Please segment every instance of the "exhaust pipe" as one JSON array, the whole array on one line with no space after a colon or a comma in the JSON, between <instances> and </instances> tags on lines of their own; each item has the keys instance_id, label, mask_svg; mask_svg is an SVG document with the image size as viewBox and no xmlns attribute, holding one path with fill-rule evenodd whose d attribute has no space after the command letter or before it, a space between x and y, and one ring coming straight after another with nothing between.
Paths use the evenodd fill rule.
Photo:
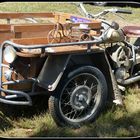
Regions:
<instances>
[{"instance_id":1,"label":"exhaust pipe","mask_svg":"<svg viewBox=\"0 0 140 140\"><path fill-rule=\"evenodd\" d=\"M135 76L137 77L133 77L126 80L120 80L122 81L118 80L118 82L117 80L118 84L123 85L128 85L136 82L140 80L140 76Z\"/></svg>"}]
</instances>

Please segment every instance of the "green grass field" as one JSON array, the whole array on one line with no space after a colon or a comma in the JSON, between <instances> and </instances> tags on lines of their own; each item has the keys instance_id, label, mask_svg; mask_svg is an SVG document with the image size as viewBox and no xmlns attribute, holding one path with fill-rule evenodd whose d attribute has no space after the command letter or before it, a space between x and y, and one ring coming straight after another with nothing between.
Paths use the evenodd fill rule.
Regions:
<instances>
[{"instance_id":1,"label":"green grass field","mask_svg":"<svg viewBox=\"0 0 140 140\"><path fill-rule=\"evenodd\" d=\"M0 112L0 137L95 137L104 137L102 138L111 137L136 137L140 135L140 90L137 85L127 89L127 90L124 94L124 107L121 107L113 105L108 105L108 106L95 122L89 125L82 127L78 129L62 128L57 127L47 110L47 104L45 98L42 104L39 104L33 107L13 107L8 106L9 111L11 107L11 112L8 112L9 115L6 116L3 112ZM18 2L5 2L0 4L0 11L3 12L9 12L7 11L14 12L64 12L78 14L80 15L75 5L68 3L56 3L39 2ZM126 19L124 20L114 15L110 14L106 17L110 20L114 20L119 22L121 26L128 25L140 25L140 8L125 7L124 9L129 9L133 11L133 15L127 15L119 14ZM98 7L89 5L85 5L88 11L94 14L98 13L100 11L105 8L114 8L112 7ZM18 117L15 115L20 114ZM37 107L40 106L40 108Z\"/></svg>"}]
</instances>

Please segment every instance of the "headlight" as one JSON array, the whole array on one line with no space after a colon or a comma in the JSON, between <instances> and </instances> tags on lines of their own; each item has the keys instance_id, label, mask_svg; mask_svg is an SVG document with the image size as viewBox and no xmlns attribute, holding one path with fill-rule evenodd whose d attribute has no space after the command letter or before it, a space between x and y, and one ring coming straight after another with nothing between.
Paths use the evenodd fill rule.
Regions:
<instances>
[{"instance_id":1,"label":"headlight","mask_svg":"<svg viewBox=\"0 0 140 140\"><path fill-rule=\"evenodd\" d=\"M6 46L6 48L4 50L4 59L7 63L11 63L16 59L17 55L16 54L16 50L11 46Z\"/></svg>"}]
</instances>

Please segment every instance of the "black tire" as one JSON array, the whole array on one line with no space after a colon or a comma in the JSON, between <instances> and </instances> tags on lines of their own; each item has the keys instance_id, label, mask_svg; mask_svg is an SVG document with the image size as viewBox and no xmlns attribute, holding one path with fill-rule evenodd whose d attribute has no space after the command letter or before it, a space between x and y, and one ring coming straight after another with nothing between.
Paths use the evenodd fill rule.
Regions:
<instances>
[{"instance_id":1,"label":"black tire","mask_svg":"<svg viewBox=\"0 0 140 140\"><path fill-rule=\"evenodd\" d=\"M94 67L88 66L84 66L78 68L67 74L61 80L55 92L50 96L49 101L49 110L51 115L58 126L66 126L79 127L84 124L86 123L93 122L97 117L105 105L107 98L107 84L104 76L100 70ZM71 117L70 115L74 115L72 117L77 117L77 119L72 118L74 119L69 118ZM73 85L73 80L78 80L74 83ZM81 118L79 117L78 119L78 115L82 117ZM88 78L85 81L84 78ZM65 102L67 98L68 102ZM72 110L74 111L72 112L68 112ZM92 93L96 92L94 95ZM70 114L69 117L68 118L68 114ZM80 83L84 83L83 85ZM66 98L65 100L62 98ZM87 113L83 113L86 112L87 110Z\"/></svg>"}]
</instances>

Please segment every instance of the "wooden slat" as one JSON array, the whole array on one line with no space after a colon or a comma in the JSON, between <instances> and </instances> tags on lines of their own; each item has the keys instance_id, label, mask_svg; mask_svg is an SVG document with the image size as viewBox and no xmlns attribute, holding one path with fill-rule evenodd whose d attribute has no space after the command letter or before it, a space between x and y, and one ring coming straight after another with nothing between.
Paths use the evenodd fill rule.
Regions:
<instances>
[{"instance_id":1,"label":"wooden slat","mask_svg":"<svg viewBox=\"0 0 140 140\"><path fill-rule=\"evenodd\" d=\"M60 47L58 47L48 48L46 51L47 54L56 54L54 55L63 54L70 54L75 53L86 52L87 50L87 46L74 45L74 46ZM100 51L100 48L97 46L95 45L91 47L91 50L96 51Z\"/></svg>"},{"instance_id":2,"label":"wooden slat","mask_svg":"<svg viewBox=\"0 0 140 140\"><path fill-rule=\"evenodd\" d=\"M44 37L44 38L39 37L37 38L27 38L15 39L11 39L12 42L23 45L35 45L44 44L48 44L48 39Z\"/></svg>"},{"instance_id":3,"label":"wooden slat","mask_svg":"<svg viewBox=\"0 0 140 140\"><path fill-rule=\"evenodd\" d=\"M56 24L26 24L22 25L11 25L11 31L16 32L35 32L33 31L38 32L45 31L49 30L54 29L55 25ZM94 22L96 23L86 23L88 24L90 28L95 29L100 29L101 25L97 22L98 23ZM79 23L74 23L67 25L66 24L63 26L78 26L81 24Z\"/></svg>"},{"instance_id":4,"label":"wooden slat","mask_svg":"<svg viewBox=\"0 0 140 140\"><path fill-rule=\"evenodd\" d=\"M27 32L29 31L25 32L22 32L22 38L28 38L41 37L47 37L50 30L45 31L43 32L44 31L40 32Z\"/></svg>"},{"instance_id":5,"label":"wooden slat","mask_svg":"<svg viewBox=\"0 0 140 140\"><path fill-rule=\"evenodd\" d=\"M0 32L6 32L11 30L11 25L5 24L0 24Z\"/></svg>"},{"instance_id":6,"label":"wooden slat","mask_svg":"<svg viewBox=\"0 0 140 140\"><path fill-rule=\"evenodd\" d=\"M8 13L0 13L0 18L3 19L20 18L18 19L25 18L34 17L38 18L39 17L43 17L54 18L54 14L52 13L13 13L15 12L11 13L7 12Z\"/></svg>"},{"instance_id":7,"label":"wooden slat","mask_svg":"<svg viewBox=\"0 0 140 140\"><path fill-rule=\"evenodd\" d=\"M4 42L6 40L11 40L9 39L14 38L14 34L10 32L3 32L1 33L0 31L0 44Z\"/></svg>"},{"instance_id":8,"label":"wooden slat","mask_svg":"<svg viewBox=\"0 0 140 140\"><path fill-rule=\"evenodd\" d=\"M10 39L12 42L23 45L35 45L48 44L49 42L48 43L48 38L44 36L45 37L38 37L24 38L17 38L19 39L15 38ZM61 42L69 42L69 39L67 37L63 37L61 40Z\"/></svg>"},{"instance_id":9,"label":"wooden slat","mask_svg":"<svg viewBox=\"0 0 140 140\"><path fill-rule=\"evenodd\" d=\"M41 54L39 53L34 53L36 54L24 52L17 52L16 54L21 57L26 57L27 58L31 57L32 58L36 57L40 57Z\"/></svg>"},{"instance_id":10,"label":"wooden slat","mask_svg":"<svg viewBox=\"0 0 140 140\"><path fill-rule=\"evenodd\" d=\"M46 55L48 54L52 54L56 55L61 54L70 54L74 53L87 52L87 46L73 45L75 46L71 46L63 47L65 46L59 47L50 47L46 49ZM36 50L28 51L28 49L26 50L24 52L24 50L21 52L17 52L17 55L23 57L39 57L41 55L41 51L40 49ZM98 46L94 45L91 47L92 52L93 51L100 51L100 48Z\"/></svg>"},{"instance_id":11,"label":"wooden slat","mask_svg":"<svg viewBox=\"0 0 140 140\"><path fill-rule=\"evenodd\" d=\"M37 32L46 31L52 29L54 29L55 25L53 24L25 24L21 25L22 24L18 25L11 25L11 31L14 32Z\"/></svg>"}]
</instances>

